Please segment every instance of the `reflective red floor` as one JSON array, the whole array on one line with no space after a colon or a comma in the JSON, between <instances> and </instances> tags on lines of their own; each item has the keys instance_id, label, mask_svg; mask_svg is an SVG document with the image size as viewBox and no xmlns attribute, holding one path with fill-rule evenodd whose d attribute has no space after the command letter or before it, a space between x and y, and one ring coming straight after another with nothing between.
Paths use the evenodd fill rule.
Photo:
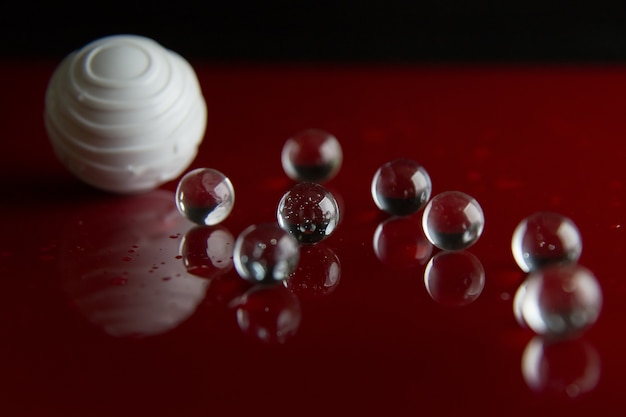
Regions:
<instances>
[{"instance_id":1,"label":"reflective red floor","mask_svg":"<svg viewBox=\"0 0 626 417\"><path fill-rule=\"evenodd\" d=\"M207 102L209 119L205 140L192 167L212 167L228 174L236 190L235 208L228 219L213 229L196 228L180 216L174 205L175 180L154 191L132 197L113 196L81 184L54 158L42 121L44 91L56 62L0 62L0 75L6 83L1 104L5 147L0 156L2 191L2 238L0 242L0 416L150 416L267 415L517 415L622 416L626 411L622 401L626 338L621 330L626 316L623 259L626 248L626 118L626 67L586 67L270 66L222 66L193 61ZM228 253L238 233L250 224L275 220L276 204L293 182L282 171L279 153L287 137L309 126L331 131L343 145L344 163L338 175L327 184L344 212L336 233L319 245L303 250L300 268L286 287L252 288L237 276ZM512 312L513 295L524 278L509 249L513 229L522 218L538 210L555 210L573 219L584 238L580 263L595 273L604 293L604 308L596 325L578 339L553 345L518 325ZM427 244L419 226L419 214L402 220L391 219L377 209L370 194L371 177L381 164L399 156L417 160L430 172L434 194L449 190L465 191L479 201L486 215L485 233L458 265L484 270L484 281L457 282L442 268L434 281L423 278L427 262L440 251ZM469 301L461 296L471 286L474 296Z\"/></svg>"}]
</instances>

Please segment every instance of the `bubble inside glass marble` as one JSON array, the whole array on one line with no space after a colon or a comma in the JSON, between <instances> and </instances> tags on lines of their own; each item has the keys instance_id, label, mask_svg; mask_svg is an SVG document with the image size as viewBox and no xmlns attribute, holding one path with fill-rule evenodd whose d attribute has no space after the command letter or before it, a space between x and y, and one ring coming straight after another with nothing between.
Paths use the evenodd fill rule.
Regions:
<instances>
[{"instance_id":1,"label":"bubble inside glass marble","mask_svg":"<svg viewBox=\"0 0 626 417\"><path fill-rule=\"evenodd\" d=\"M514 231L511 244L512 253L517 264L523 271L527 272L542 268L548 265L576 263L579 259L582 251L582 239L579 231L575 224L568 218L560 214L551 212L537 212L522 220Z\"/></svg>"},{"instance_id":2,"label":"bubble inside glass marble","mask_svg":"<svg viewBox=\"0 0 626 417\"><path fill-rule=\"evenodd\" d=\"M415 161L404 159L397 159L382 165L376 172L373 178L371 186L371 191L373 199L378 208L392 215L401 216L409 215L418 211L427 203L431 195L432 189L432 183L429 175L425 169Z\"/></svg>"},{"instance_id":3,"label":"bubble inside glass marble","mask_svg":"<svg viewBox=\"0 0 626 417\"><path fill-rule=\"evenodd\" d=\"M292 234L300 244L315 244L325 239L335 231L339 220L339 209L335 197L325 188L319 184L306 182L298 184L284 194L279 203L277 211L277 217L280 227Z\"/></svg>"},{"instance_id":4,"label":"bubble inside glass marble","mask_svg":"<svg viewBox=\"0 0 626 417\"><path fill-rule=\"evenodd\" d=\"M474 244L480 237L483 231L485 220L482 208L474 198L464 193L457 191L447 191L436 196L428 203L423 213L422 224L426 237L432 244L441 249L453 251L467 248Z\"/></svg>"},{"instance_id":5,"label":"bubble inside glass marble","mask_svg":"<svg viewBox=\"0 0 626 417\"><path fill-rule=\"evenodd\" d=\"M603 299L601 288L596 278L590 270L578 265L554 265L530 273L524 284L525 288L517 307L525 324L537 334L561 337L567 337L578 334L595 323L601 311Z\"/></svg>"},{"instance_id":6,"label":"bubble inside glass marble","mask_svg":"<svg viewBox=\"0 0 626 417\"><path fill-rule=\"evenodd\" d=\"M299 264L300 250L298 243L293 236L274 223L266 223L247 227L237 238L234 247L233 259L236 270L242 278L255 283L273 283L286 280Z\"/></svg>"},{"instance_id":7,"label":"bubble inside glass marble","mask_svg":"<svg viewBox=\"0 0 626 417\"><path fill-rule=\"evenodd\" d=\"M233 209L235 196L233 185L227 177L219 171L208 168L199 168L189 172L180 180L176 190L175 199L178 210L191 221L197 224L208 226L216 225L226 219Z\"/></svg>"},{"instance_id":8,"label":"bubble inside glass marble","mask_svg":"<svg viewBox=\"0 0 626 417\"><path fill-rule=\"evenodd\" d=\"M343 159L343 154L341 146L335 136L321 129L307 129L300 132L287 140L283 147L281 157L282 165L285 172L291 179L298 181L305 181L321 183L329 180L335 176L340 169Z\"/></svg>"}]
</instances>

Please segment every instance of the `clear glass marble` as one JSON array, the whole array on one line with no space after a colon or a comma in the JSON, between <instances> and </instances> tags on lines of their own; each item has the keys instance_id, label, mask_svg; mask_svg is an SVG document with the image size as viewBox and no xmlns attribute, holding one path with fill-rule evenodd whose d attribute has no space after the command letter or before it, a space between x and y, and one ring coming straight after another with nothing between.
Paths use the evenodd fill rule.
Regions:
<instances>
[{"instance_id":1,"label":"clear glass marble","mask_svg":"<svg viewBox=\"0 0 626 417\"><path fill-rule=\"evenodd\" d=\"M454 307L459 307L467 305L475 301L483 291L485 283L485 271L480 261L471 253L464 251L447 252L440 252L431 258L424 271L424 281L426 289L432 299L443 305Z\"/></svg>"},{"instance_id":2,"label":"clear glass marble","mask_svg":"<svg viewBox=\"0 0 626 417\"><path fill-rule=\"evenodd\" d=\"M529 274L524 284L525 288L517 303L518 314L526 325L538 334L556 337L567 337L579 334L595 323L601 311L603 300L601 288L596 278L591 271L579 265L554 265L533 272Z\"/></svg>"},{"instance_id":3,"label":"clear glass marble","mask_svg":"<svg viewBox=\"0 0 626 417\"><path fill-rule=\"evenodd\" d=\"M300 132L287 140L283 147L281 157L282 165L285 172L290 178L296 181L302 181L322 183L331 179L337 174L342 164L343 156L341 145L335 136L321 129L307 129Z\"/></svg>"},{"instance_id":4,"label":"clear glass marble","mask_svg":"<svg viewBox=\"0 0 626 417\"><path fill-rule=\"evenodd\" d=\"M519 267L525 272L536 270L548 265L576 263L580 258L582 250L582 239L579 231L575 224L568 218L560 214L551 212L537 212L522 220L515 229L511 243L511 247L514 258Z\"/></svg>"},{"instance_id":5,"label":"clear glass marble","mask_svg":"<svg viewBox=\"0 0 626 417\"><path fill-rule=\"evenodd\" d=\"M406 159L397 159L383 165L375 172L371 185L371 191L373 199L378 208L392 215L399 216L406 216L414 213L423 208L430 198L432 190L432 183L429 174L421 165L414 161Z\"/></svg>"},{"instance_id":6,"label":"clear glass marble","mask_svg":"<svg viewBox=\"0 0 626 417\"><path fill-rule=\"evenodd\" d=\"M252 225L245 229L237 238L234 246L233 259L236 270L241 277L254 283L273 283L286 280L298 265L300 254L300 249L297 241L292 235L274 223L264 223L257 225Z\"/></svg>"},{"instance_id":7,"label":"clear glass marble","mask_svg":"<svg viewBox=\"0 0 626 417\"><path fill-rule=\"evenodd\" d=\"M294 236L300 244L316 244L330 236L336 229L339 219L339 209L335 197L324 187L315 183L306 182L298 184L284 194L279 203L277 211L277 217L279 225Z\"/></svg>"},{"instance_id":8,"label":"clear glass marble","mask_svg":"<svg viewBox=\"0 0 626 417\"><path fill-rule=\"evenodd\" d=\"M485 220L482 208L474 198L464 193L457 191L447 191L436 196L428 203L423 213L422 224L427 239L435 246L441 249L452 251L465 249L477 242L483 231Z\"/></svg>"},{"instance_id":9,"label":"clear glass marble","mask_svg":"<svg viewBox=\"0 0 626 417\"><path fill-rule=\"evenodd\" d=\"M218 171L210 168L199 168L189 172L182 177L178 184L175 196L175 199L178 210L191 221L197 224L208 226L216 225L226 219L233 209L235 196L234 189L231 182L225 175Z\"/></svg>"}]
</instances>

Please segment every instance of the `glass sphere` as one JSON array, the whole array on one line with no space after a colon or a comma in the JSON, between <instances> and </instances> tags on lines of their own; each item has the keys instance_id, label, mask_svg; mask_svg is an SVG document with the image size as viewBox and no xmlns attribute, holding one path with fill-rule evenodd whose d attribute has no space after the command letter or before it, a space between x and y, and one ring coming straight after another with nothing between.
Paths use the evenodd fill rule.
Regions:
<instances>
[{"instance_id":1,"label":"glass sphere","mask_svg":"<svg viewBox=\"0 0 626 417\"><path fill-rule=\"evenodd\" d=\"M482 208L474 198L464 193L456 191L447 191L436 196L429 202L424 211L422 221L424 232L427 238L432 244L441 249L450 251L466 249L475 243L480 237L483 231L485 220Z\"/></svg>"},{"instance_id":2,"label":"glass sphere","mask_svg":"<svg viewBox=\"0 0 626 417\"><path fill-rule=\"evenodd\" d=\"M437 254L429 261L424 272L424 281L427 290L432 299L446 306L457 307L468 305L477 299L483 291L485 283L485 271L480 261L473 254L463 251L457 252L441 252Z\"/></svg>"},{"instance_id":3,"label":"glass sphere","mask_svg":"<svg viewBox=\"0 0 626 417\"><path fill-rule=\"evenodd\" d=\"M518 308L524 323L531 329L538 334L561 337L576 335L583 331L596 322L601 310L603 297L599 283L593 274L587 269L578 265L554 265L530 273L525 282L525 292L521 294Z\"/></svg>"},{"instance_id":4,"label":"glass sphere","mask_svg":"<svg viewBox=\"0 0 626 417\"><path fill-rule=\"evenodd\" d=\"M292 234L300 244L315 244L325 239L333 233L337 226L339 219L339 209L335 197L324 187L315 183L300 183L284 194L279 203L277 211L277 217L280 227Z\"/></svg>"},{"instance_id":5,"label":"glass sphere","mask_svg":"<svg viewBox=\"0 0 626 417\"><path fill-rule=\"evenodd\" d=\"M432 183L430 177L425 169L421 165L414 161L405 159L397 159L381 166L376 172L373 178L371 186L371 191L374 201L378 208L392 215L399 216L405 216L416 212L422 208L428 201L431 195L432 189Z\"/></svg>"},{"instance_id":6,"label":"glass sphere","mask_svg":"<svg viewBox=\"0 0 626 417\"><path fill-rule=\"evenodd\" d=\"M549 265L560 264L570 264L575 263L579 260L582 250L582 239L579 231L575 224L568 218L557 213L549 212L538 212L529 216L520 222L513 233L511 247L514 258L519 267L526 273Z\"/></svg>"},{"instance_id":7,"label":"glass sphere","mask_svg":"<svg viewBox=\"0 0 626 417\"><path fill-rule=\"evenodd\" d=\"M241 277L254 283L273 283L286 280L298 265L300 250L298 243L293 236L273 223L262 224L249 226L237 237L234 247L233 258L236 270Z\"/></svg>"},{"instance_id":8,"label":"glass sphere","mask_svg":"<svg viewBox=\"0 0 626 417\"><path fill-rule=\"evenodd\" d=\"M287 140L283 147L281 158L283 168L286 174L295 181L324 182L329 180L337 174L341 166L343 159L343 155L341 145L335 136L323 130L317 129L307 129L300 132Z\"/></svg>"},{"instance_id":9,"label":"glass sphere","mask_svg":"<svg viewBox=\"0 0 626 417\"><path fill-rule=\"evenodd\" d=\"M191 221L197 224L208 226L216 225L226 219L233 209L235 196L233 185L227 177L219 171L208 168L199 168L185 174L179 182L176 190L175 199L178 210Z\"/></svg>"}]
</instances>

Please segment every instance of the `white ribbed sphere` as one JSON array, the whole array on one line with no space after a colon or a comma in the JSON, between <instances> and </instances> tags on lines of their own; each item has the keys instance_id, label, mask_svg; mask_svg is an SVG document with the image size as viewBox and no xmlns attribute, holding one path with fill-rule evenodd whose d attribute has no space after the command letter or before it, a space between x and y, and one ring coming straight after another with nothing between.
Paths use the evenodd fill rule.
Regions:
<instances>
[{"instance_id":1,"label":"white ribbed sphere","mask_svg":"<svg viewBox=\"0 0 626 417\"><path fill-rule=\"evenodd\" d=\"M55 71L48 86L45 105L45 123L53 149L63 164L80 179L98 188L113 192L130 193L149 190L177 177L190 165L204 136L206 125L206 105L194 70L186 60L150 39L134 35L118 35L98 39L66 57Z\"/></svg>"}]
</instances>

